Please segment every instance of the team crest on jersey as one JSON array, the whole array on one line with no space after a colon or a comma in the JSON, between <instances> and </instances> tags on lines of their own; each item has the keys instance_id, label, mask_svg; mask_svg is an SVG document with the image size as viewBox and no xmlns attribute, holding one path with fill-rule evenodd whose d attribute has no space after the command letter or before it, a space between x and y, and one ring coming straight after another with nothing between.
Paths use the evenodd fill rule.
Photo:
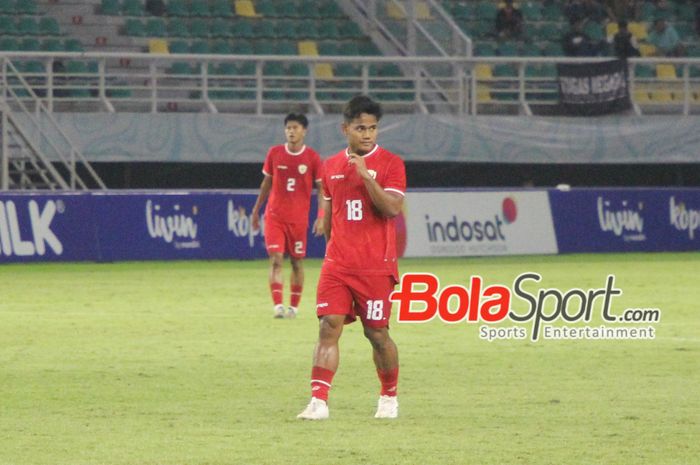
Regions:
<instances>
[{"instance_id":1,"label":"team crest on jersey","mask_svg":"<svg viewBox=\"0 0 700 465\"><path fill-rule=\"evenodd\" d=\"M307 166L305 164L301 164L298 166L298 170L301 175L305 174L307 170Z\"/></svg>"},{"instance_id":2,"label":"team crest on jersey","mask_svg":"<svg viewBox=\"0 0 700 465\"><path fill-rule=\"evenodd\" d=\"M373 179L376 179L376 176L377 174L375 170L369 169L368 171L370 175Z\"/></svg>"}]
</instances>

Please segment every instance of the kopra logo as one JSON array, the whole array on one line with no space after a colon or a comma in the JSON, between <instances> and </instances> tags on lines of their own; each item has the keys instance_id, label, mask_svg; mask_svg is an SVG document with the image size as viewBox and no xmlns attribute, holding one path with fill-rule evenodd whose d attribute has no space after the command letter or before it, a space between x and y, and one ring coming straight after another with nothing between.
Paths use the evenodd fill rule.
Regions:
<instances>
[{"instance_id":1,"label":"kopra logo","mask_svg":"<svg viewBox=\"0 0 700 465\"><path fill-rule=\"evenodd\" d=\"M62 214L65 210L65 206L62 200L54 201L49 199L41 210L36 200L30 200L27 205L31 235L26 235L23 239L21 224L16 205L13 201L0 201L0 252L6 256L24 256L45 255L47 247L57 255L61 255L63 251L63 246L51 228L51 224L57 212Z\"/></svg>"},{"instance_id":2,"label":"kopra logo","mask_svg":"<svg viewBox=\"0 0 700 465\"><path fill-rule=\"evenodd\" d=\"M683 202L677 203L675 197L671 195L669 202L670 224L675 227L679 231L686 231L688 235L689 239L693 240L695 236L695 232L700 226L700 210L691 209Z\"/></svg>"}]
</instances>

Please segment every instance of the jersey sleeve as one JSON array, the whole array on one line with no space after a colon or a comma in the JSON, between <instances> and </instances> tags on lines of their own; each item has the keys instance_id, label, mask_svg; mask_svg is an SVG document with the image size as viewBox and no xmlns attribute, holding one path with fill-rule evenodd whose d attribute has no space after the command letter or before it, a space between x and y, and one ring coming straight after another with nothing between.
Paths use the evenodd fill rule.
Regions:
<instances>
[{"instance_id":1,"label":"jersey sleeve","mask_svg":"<svg viewBox=\"0 0 700 465\"><path fill-rule=\"evenodd\" d=\"M328 188L328 183L327 174L328 170L326 168L326 164L328 163L323 163L320 168L321 172L322 194L324 200L331 200L331 195Z\"/></svg>"},{"instance_id":2,"label":"jersey sleeve","mask_svg":"<svg viewBox=\"0 0 700 465\"><path fill-rule=\"evenodd\" d=\"M273 172L273 163L272 159L273 157L273 153L272 149L270 149L267 154L265 160L262 170L263 175L272 176Z\"/></svg>"},{"instance_id":3,"label":"jersey sleeve","mask_svg":"<svg viewBox=\"0 0 700 465\"><path fill-rule=\"evenodd\" d=\"M313 161L313 178L314 182L318 181L322 181L323 171L323 164L320 157L318 153L314 152Z\"/></svg>"},{"instance_id":4,"label":"jersey sleeve","mask_svg":"<svg viewBox=\"0 0 700 465\"><path fill-rule=\"evenodd\" d=\"M403 161L399 156L394 156L388 166L386 181L383 187L385 191L397 193L405 197L406 183L406 178L405 165Z\"/></svg>"}]
</instances>

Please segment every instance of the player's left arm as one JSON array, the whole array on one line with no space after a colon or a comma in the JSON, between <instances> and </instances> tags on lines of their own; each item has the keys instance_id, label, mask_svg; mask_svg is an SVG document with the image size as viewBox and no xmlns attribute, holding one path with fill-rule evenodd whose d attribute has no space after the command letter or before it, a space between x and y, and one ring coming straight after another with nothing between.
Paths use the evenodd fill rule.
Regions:
<instances>
[{"instance_id":1,"label":"player's left arm","mask_svg":"<svg viewBox=\"0 0 700 465\"><path fill-rule=\"evenodd\" d=\"M318 236L324 235L323 219L326 212L324 208L324 203L322 184L321 179L315 181L317 192L317 197L318 213L313 225L313 235Z\"/></svg>"},{"instance_id":2,"label":"player's left arm","mask_svg":"<svg viewBox=\"0 0 700 465\"><path fill-rule=\"evenodd\" d=\"M364 158L356 154L349 154L349 162L355 165L358 173L362 179L374 206L383 216L390 218L397 216L403 209L404 196L398 192L385 190L371 175L366 167ZM405 174L402 174L404 178L405 180Z\"/></svg>"}]
</instances>

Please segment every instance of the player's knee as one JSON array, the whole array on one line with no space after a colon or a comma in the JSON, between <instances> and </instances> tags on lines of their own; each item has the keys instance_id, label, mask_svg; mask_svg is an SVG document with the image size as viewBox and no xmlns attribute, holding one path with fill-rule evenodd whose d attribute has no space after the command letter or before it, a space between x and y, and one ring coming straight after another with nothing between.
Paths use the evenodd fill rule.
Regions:
<instances>
[{"instance_id":1,"label":"player's knee","mask_svg":"<svg viewBox=\"0 0 700 465\"><path fill-rule=\"evenodd\" d=\"M284 255L275 253L270 256L270 262L272 267L281 269L283 264L283 256Z\"/></svg>"},{"instance_id":2,"label":"player's knee","mask_svg":"<svg viewBox=\"0 0 700 465\"><path fill-rule=\"evenodd\" d=\"M373 347L378 350L381 350L389 344L391 340L389 336L388 332L386 328L372 328L364 327L364 333L365 337L369 340Z\"/></svg>"},{"instance_id":3,"label":"player's knee","mask_svg":"<svg viewBox=\"0 0 700 465\"><path fill-rule=\"evenodd\" d=\"M319 334L319 339L322 341L329 341L333 342L338 340L342 331L343 321L338 321L338 318L332 318L336 315L330 316L325 316L320 319Z\"/></svg>"},{"instance_id":4,"label":"player's knee","mask_svg":"<svg viewBox=\"0 0 700 465\"><path fill-rule=\"evenodd\" d=\"M303 259L297 258L291 258L290 261L292 268L295 272L300 271L303 269L302 260Z\"/></svg>"}]
</instances>

